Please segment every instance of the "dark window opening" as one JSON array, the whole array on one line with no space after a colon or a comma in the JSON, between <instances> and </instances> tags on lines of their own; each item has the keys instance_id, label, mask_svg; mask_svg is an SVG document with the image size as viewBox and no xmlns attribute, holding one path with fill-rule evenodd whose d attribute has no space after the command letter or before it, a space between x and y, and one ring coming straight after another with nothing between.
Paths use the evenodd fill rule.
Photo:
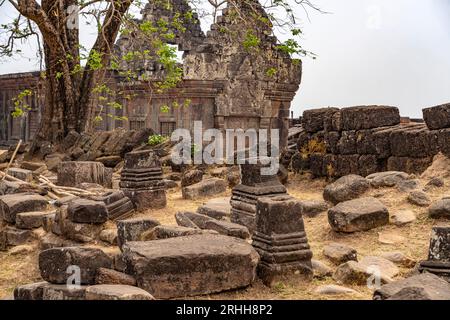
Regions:
<instances>
[{"instance_id":1,"label":"dark window opening","mask_svg":"<svg viewBox=\"0 0 450 320\"><path fill-rule=\"evenodd\" d=\"M167 137L171 136L173 132L174 132L176 127L176 123L174 122L160 122L160 134L163 136Z\"/></svg>"}]
</instances>

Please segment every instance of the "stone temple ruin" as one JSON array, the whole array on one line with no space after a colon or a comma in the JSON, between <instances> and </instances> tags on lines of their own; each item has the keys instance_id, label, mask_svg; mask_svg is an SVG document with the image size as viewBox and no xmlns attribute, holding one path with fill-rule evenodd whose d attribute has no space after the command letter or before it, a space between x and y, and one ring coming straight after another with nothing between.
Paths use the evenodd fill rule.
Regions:
<instances>
[{"instance_id":1,"label":"stone temple ruin","mask_svg":"<svg viewBox=\"0 0 450 320\"><path fill-rule=\"evenodd\" d=\"M156 133L168 136L177 128L192 129L194 121L202 121L204 130L211 128L223 129L278 128L282 129L284 142L286 144L290 104L299 87L301 79L301 62L293 63L289 56L276 48L276 41L267 25L258 25L256 29L261 40L260 52L254 55L243 47L246 27L235 21L234 8L227 8L205 35L200 28L200 23L196 15L182 23L186 32L173 31L177 36L168 42L175 45L183 52L183 80L177 87L161 94L154 88L149 90L153 84L161 80L162 66L156 61L137 61L128 66L126 61L122 62L121 70L130 68L139 75L139 81L127 81L126 77L120 75L120 69L116 72L110 71L107 78L113 92L123 92L123 97L117 95L114 101L124 106L121 110L104 106L103 120L96 129L109 131L118 128L137 130L144 128L152 129ZM33 138L37 130L44 99L43 90L39 89L39 72L34 73L0 75L0 142L13 143L20 139L28 141ZM183 15L191 11L185 1L173 1L173 9L165 9L151 0L142 12L143 20L155 23L161 19L168 21L177 13ZM24 118L15 119L10 115L14 108L12 99L23 89L32 89L34 95L27 97L27 102L31 109ZM118 56L123 56L134 49L130 44L130 35L122 35L116 45ZM171 107L169 112L162 110L163 106L171 104L176 101L180 107ZM256 2L251 4L264 17L265 13ZM241 12L251 14L246 4L242 4ZM108 114L119 117L127 116L128 121L106 116ZM267 75L270 68L277 70L276 75ZM190 100L190 107L183 107L184 100ZM139 43L137 50L145 49L145 44ZM254 24L253 18L242 23Z\"/></svg>"},{"instance_id":2,"label":"stone temple ruin","mask_svg":"<svg viewBox=\"0 0 450 320\"><path fill-rule=\"evenodd\" d=\"M373 299L450 299L449 239L450 197L442 195L450 177L439 177L434 170L431 175L419 176L437 158L445 162L450 159L450 104L424 109L424 123L406 121L395 107L375 106L307 110L300 121L288 128L288 109L300 82L301 66L274 50L275 41L261 25L262 46L269 57L253 56L237 45L230 33L243 33L233 21L232 8L228 8L205 36L196 17L169 42L184 51L184 81L175 89L166 94L148 93L144 81L130 83L113 73L111 83L137 95L116 115L128 115L130 122L107 120L96 134L68 133L61 150L43 147L39 159L25 159L27 145L20 147L14 159L14 147L0 151L0 254L36 254L40 282L16 286L13 295L15 300L141 300L168 299L228 293L259 283L282 290L286 283L300 286L326 282L307 294L321 296L365 293L375 267L381 284L373 290ZM211 129L281 128L282 163L291 173L263 175L261 162L232 165L177 165L170 160L173 144L166 142L154 147L147 145L148 136L156 132L167 136L175 127L192 128L193 120L201 120ZM9 75L1 78L3 119L9 128L0 132L4 142L32 138L32 118L40 113L38 103L17 128L16 120L5 118L9 111L8 98L19 85L21 77ZM399 251L376 253L379 244L395 246L403 230L412 235L435 221L426 260L419 261ZM154 81L165 71L155 60L131 66ZM143 13L143 20L156 22L160 17L171 17L172 11L148 4ZM186 109L172 109L169 114L159 112L169 99L191 98L194 105ZM328 242L332 239L346 240L356 232L362 247L368 240L375 248L356 249L344 243ZM80 267L80 286L67 286L73 266ZM130 39L124 34L117 43L117 49L125 54ZM415 210L399 210L392 204L391 193L402 201L402 206ZM275 64L279 71L274 78L267 76L265 69ZM174 1L182 12L189 10L184 1Z\"/></svg>"}]
</instances>

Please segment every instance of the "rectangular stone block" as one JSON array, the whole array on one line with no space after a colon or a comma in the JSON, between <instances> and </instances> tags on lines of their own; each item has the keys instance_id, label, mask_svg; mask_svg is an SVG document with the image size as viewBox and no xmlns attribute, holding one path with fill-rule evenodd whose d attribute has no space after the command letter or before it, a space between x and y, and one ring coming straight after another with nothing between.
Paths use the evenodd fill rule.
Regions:
<instances>
[{"instance_id":1,"label":"rectangular stone block","mask_svg":"<svg viewBox=\"0 0 450 320\"><path fill-rule=\"evenodd\" d=\"M404 157L395 157L393 156L388 159L387 164L387 171L400 171L408 173L423 173L432 163L433 157L416 158Z\"/></svg>"},{"instance_id":2,"label":"rectangular stone block","mask_svg":"<svg viewBox=\"0 0 450 320\"><path fill-rule=\"evenodd\" d=\"M358 106L341 109L341 115L342 129L347 131L352 130L358 130L397 125L400 123L400 116L398 108L389 106Z\"/></svg>"},{"instance_id":3,"label":"rectangular stone block","mask_svg":"<svg viewBox=\"0 0 450 320\"><path fill-rule=\"evenodd\" d=\"M341 133L341 137L338 143L338 146L339 154L346 155L356 154L357 152L357 138L356 131L344 131Z\"/></svg>"},{"instance_id":4,"label":"rectangular stone block","mask_svg":"<svg viewBox=\"0 0 450 320\"><path fill-rule=\"evenodd\" d=\"M423 109L423 114L425 122L430 130L436 130L441 129L450 128L450 102L449 104L445 104L433 107Z\"/></svg>"},{"instance_id":5,"label":"rectangular stone block","mask_svg":"<svg viewBox=\"0 0 450 320\"><path fill-rule=\"evenodd\" d=\"M22 194L15 194L0 196L0 216L2 216L5 221L11 224L15 224L17 213L26 212L45 211L48 205L48 201L43 197L39 195L35 194L28 194L24 193Z\"/></svg>"},{"instance_id":6,"label":"rectangular stone block","mask_svg":"<svg viewBox=\"0 0 450 320\"><path fill-rule=\"evenodd\" d=\"M302 119L302 124L304 129L308 132L312 133L324 130L324 125L325 121L330 122L334 113L339 112L339 108L322 108L320 109L313 109L304 111Z\"/></svg>"},{"instance_id":7,"label":"rectangular stone block","mask_svg":"<svg viewBox=\"0 0 450 320\"><path fill-rule=\"evenodd\" d=\"M79 185L83 183L93 183L98 184L105 187L110 187L112 181L108 181L108 176L102 163L89 161L70 161L68 162L61 162L58 167L58 179L57 184L61 186L68 186L74 187Z\"/></svg>"},{"instance_id":8,"label":"rectangular stone block","mask_svg":"<svg viewBox=\"0 0 450 320\"><path fill-rule=\"evenodd\" d=\"M186 187L182 188L182 195L184 199L188 199L192 200L200 198L219 194L225 192L227 188L227 184L226 181L218 178L210 178L212 179L207 179L200 182L191 186Z\"/></svg>"},{"instance_id":9,"label":"rectangular stone block","mask_svg":"<svg viewBox=\"0 0 450 320\"><path fill-rule=\"evenodd\" d=\"M437 153L438 145L438 136L423 125L419 126L414 126L408 127L402 130L397 130L392 132L390 138L390 147L392 155L398 157L415 157L415 158L431 156Z\"/></svg>"},{"instance_id":10,"label":"rectangular stone block","mask_svg":"<svg viewBox=\"0 0 450 320\"><path fill-rule=\"evenodd\" d=\"M136 278L138 287L142 288L158 299L165 299L207 294L245 287L249 285L254 281L256 273L256 267L259 261L259 256L252 246L243 240L232 237L207 234L209 235L197 235L143 242L129 242L123 246L123 258L127 266L126 272Z\"/></svg>"}]
</instances>

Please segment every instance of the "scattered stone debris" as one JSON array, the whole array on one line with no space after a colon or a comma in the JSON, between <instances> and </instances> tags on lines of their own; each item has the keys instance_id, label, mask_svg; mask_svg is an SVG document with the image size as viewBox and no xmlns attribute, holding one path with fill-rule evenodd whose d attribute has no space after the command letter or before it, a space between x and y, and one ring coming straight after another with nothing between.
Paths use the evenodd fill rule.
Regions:
<instances>
[{"instance_id":1,"label":"scattered stone debris","mask_svg":"<svg viewBox=\"0 0 450 320\"><path fill-rule=\"evenodd\" d=\"M303 215L307 217L314 217L320 214L321 213L326 212L329 208L328 204L324 201L320 200L302 200L303 211Z\"/></svg>"},{"instance_id":2,"label":"scattered stone debris","mask_svg":"<svg viewBox=\"0 0 450 320\"><path fill-rule=\"evenodd\" d=\"M429 208L429 216L436 219L441 218L445 218L449 219L450 217L450 198L444 198L444 199L434 202Z\"/></svg>"},{"instance_id":3,"label":"scattered stone debris","mask_svg":"<svg viewBox=\"0 0 450 320\"><path fill-rule=\"evenodd\" d=\"M418 275L403 279L384 285L379 289L375 290L373 297L374 300L382 300L399 298L409 300L417 297L421 300L425 298L428 300L450 300L450 284L446 281L433 274L425 273L424 274ZM415 290L420 289L420 295L413 294ZM407 289L409 290L407 291L400 292Z\"/></svg>"},{"instance_id":4,"label":"scattered stone debris","mask_svg":"<svg viewBox=\"0 0 450 320\"><path fill-rule=\"evenodd\" d=\"M379 271L374 268L369 268L365 265L358 262L352 261L348 261L338 267L333 275L333 279L339 283L344 284L367 285L369 278L373 276L374 272ZM393 282L391 278L381 272L380 274L380 279L381 283L388 283Z\"/></svg>"},{"instance_id":5,"label":"scattered stone debris","mask_svg":"<svg viewBox=\"0 0 450 320\"><path fill-rule=\"evenodd\" d=\"M431 202L432 202L430 198L425 192L421 191L413 191L409 193L408 197L408 201L413 204L422 207L426 207L430 206Z\"/></svg>"},{"instance_id":6,"label":"scattered stone debris","mask_svg":"<svg viewBox=\"0 0 450 320\"><path fill-rule=\"evenodd\" d=\"M416 214L411 210L401 210L391 215L391 221L394 225L399 226L403 226L411 223L415 221L416 219Z\"/></svg>"},{"instance_id":7,"label":"scattered stone debris","mask_svg":"<svg viewBox=\"0 0 450 320\"><path fill-rule=\"evenodd\" d=\"M333 272L333 269L324 263L318 260L312 259L311 258L312 269L313 267L314 277L317 278L321 279L323 278L332 276Z\"/></svg>"},{"instance_id":8,"label":"scattered stone debris","mask_svg":"<svg viewBox=\"0 0 450 320\"><path fill-rule=\"evenodd\" d=\"M317 294L324 295L339 295L358 294L355 290L341 286L335 285L324 285L322 286L318 287L313 291Z\"/></svg>"},{"instance_id":9,"label":"scattered stone debris","mask_svg":"<svg viewBox=\"0 0 450 320\"><path fill-rule=\"evenodd\" d=\"M132 286L127 285L109 284L98 285L90 286L86 288L86 300L155 300L153 296L147 292L139 288Z\"/></svg>"},{"instance_id":10,"label":"scattered stone debris","mask_svg":"<svg viewBox=\"0 0 450 320\"><path fill-rule=\"evenodd\" d=\"M215 178L210 178L201 181L195 184L182 188L182 195L184 199L188 199L192 200L204 197L216 195L225 192L227 187L227 183L223 179Z\"/></svg>"},{"instance_id":11,"label":"scattered stone debris","mask_svg":"<svg viewBox=\"0 0 450 320\"><path fill-rule=\"evenodd\" d=\"M364 178L360 176L356 175L349 175L341 178L326 187L323 194L324 199L331 202L335 205L339 203L357 198L364 194L370 187L369 182Z\"/></svg>"},{"instance_id":12,"label":"scattered stone debris","mask_svg":"<svg viewBox=\"0 0 450 320\"><path fill-rule=\"evenodd\" d=\"M395 252L387 252L380 255L381 257L390 261L394 263L399 266L407 268L413 268L416 264L417 262L412 258L407 256L403 253L398 251L393 251Z\"/></svg>"},{"instance_id":13,"label":"scattered stone debris","mask_svg":"<svg viewBox=\"0 0 450 320\"><path fill-rule=\"evenodd\" d=\"M324 247L323 251L323 255L327 258L332 262L337 265L350 261L358 261L357 256L357 251L353 248L343 244L337 243L330 243Z\"/></svg>"},{"instance_id":14,"label":"scattered stone debris","mask_svg":"<svg viewBox=\"0 0 450 320\"><path fill-rule=\"evenodd\" d=\"M118 238L118 244L121 249L125 243L129 241L141 241L141 237L145 232L150 230L161 224L157 221L149 218L133 218L131 219L121 220L117 222Z\"/></svg>"},{"instance_id":15,"label":"scattered stone debris","mask_svg":"<svg viewBox=\"0 0 450 320\"><path fill-rule=\"evenodd\" d=\"M230 205L231 197L225 197L223 198L218 198L212 199L208 201L197 209L197 213L209 216L209 217L220 220L226 220L230 219L231 209L231 203Z\"/></svg>"}]
</instances>

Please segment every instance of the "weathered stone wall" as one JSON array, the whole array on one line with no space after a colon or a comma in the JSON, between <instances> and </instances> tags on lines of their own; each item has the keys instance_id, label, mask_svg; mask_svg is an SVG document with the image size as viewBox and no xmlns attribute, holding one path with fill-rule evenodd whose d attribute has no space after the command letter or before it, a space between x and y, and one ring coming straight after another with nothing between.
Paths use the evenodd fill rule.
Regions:
<instances>
[{"instance_id":1,"label":"weathered stone wall","mask_svg":"<svg viewBox=\"0 0 450 320\"><path fill-rule=\"evenodd\" d=\"M39 81L39 72L31 72L29 73L24 73L0 75L0 144L10 141L16 141L20 139L27 140L31 139L37 131L40 118L40 112L43 102L44 97L42 87ZM13 118L11 114L14 110L14 103L13 99L18 96L19 93L26 89L32 90L32 95L25 97L25 101L31 109L27 112L26 117L17 118Z\"/></svg>"},{"instance_id":2,"label":"weathered stone wall","mask_svg":"<svg viewBox=\"0 0 450 320\"><path fill-rule=\"evenodd\" d=\"M175 34L174 39L166 39L167 43L177 45L183 53L183 80L177 87L162 93L154 85L163 79L165 71L162 65L155 59L120 60L119 71L131 70L138 75L138 80L131 80L119 72L108 73L109 85L115 93L124 92L114 98L124 109L115 109L104 105L102 115L103 121L98 124L97 129L101 131L108 131L117 128L132 130L151 128L155 133L169 134L176 128L192 129L194 121L202 121L204 130L212 128L225 129L265 129L276 128L281 129L281 146L286 146L289 123L289 108L301 81L301 60L293 61L288 55L277 48L277 41L272 32L272 28L262 7L257 1L248 0L239 4L239 8L233 7L226 8L206 36L201 32L199 18L193 13L185 0L170 0L170 8L153 1L148 4L142 12L144 21L157 25L161 21L167 21L167 31ZM31 112L26 119L12 120L9 115L11 110L11 93L3 94L6 79L0 79L0 98L8 100L8 105L0 100L0 121L8 123L9 132L5 134L0 131L0 138L11 143L16 139L32 140L40 119ZM148 40L139 39L132 33L122 35L116 44L115 49L119 57L124 57L129 52L151 50ZM7 75L15 79L13 92L18 92L20 88L27 89L28 76L18 75ZM244 44L249 32L258 39L258 45L247 49ZM178 17L181 17L183 33L171 23ZM30 79L35 82L38 78L38 74L32 74ZM170 106L169 111L162 111L161 106ZM36 105L37 115L43 103ZM185 100L190 100L189 106L183 107ZM17 124L13 121L21 121L31 125ZM129 121L120 120L125 116ZM173 107L174 103L180 107Z\"/></svg>"},{"instance_id":3,"label":"weathered stone wall","mask_svg":"<svg viewBox=\"0 0 450 320\"><path fill-rule=\"evenodd\" d=\"M338 177L350 174L359 174L363 176L382 171L402 171L410 173L421 173L431 164L433 157L440 151L449 156L450 128L429 129L425 123L401 123L398 109L394 107L380 106L367 106L338 109L334 108L329 108L310 110L304 112L302 120L302 128L297 143L297 150L292 159L291 164L293 171L310 170L314 176Z\"/></svg>"}]
</instances>

